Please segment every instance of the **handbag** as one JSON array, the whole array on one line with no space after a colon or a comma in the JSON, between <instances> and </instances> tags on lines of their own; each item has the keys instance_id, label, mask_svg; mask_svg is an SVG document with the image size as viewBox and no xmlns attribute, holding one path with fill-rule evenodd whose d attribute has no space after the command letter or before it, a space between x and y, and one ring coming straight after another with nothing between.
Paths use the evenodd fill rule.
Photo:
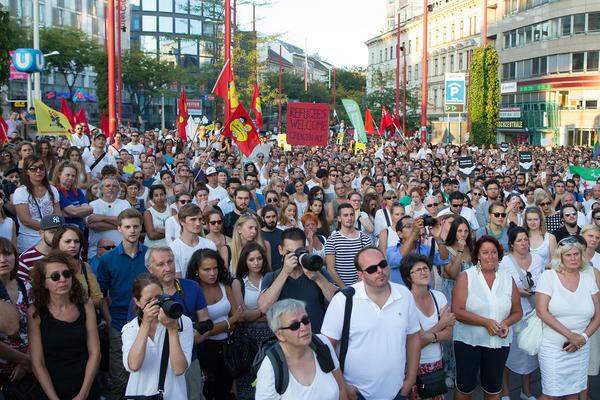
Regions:
<instances>
[{"instance_id":1,"label":"handbag","mask_svg":"<svg viewBox=\"0 0 600 400\"><path fill-rule=\"evenodd\" d=\"M243 332L242 328L238 327L229 335L224 344L223 349L223 362L233 378L238 378L250 371L255 357L258 352L258 346L256 342L246 335Z\"/></svg>"},{"instance_id":2,"label":"handbag","mask_svg":"<svg viewBox=\"0 0 600 400\"><path fill-rule=\"evenodd\" d=\"M148 396L144 395L124 395L123 400L164 400L164 387L166 375L167 367L169 359L169 339L168 332L165 331L165 338L163 344L160 367L159 375L158 390L157 394Z\"/></svg>"},{"instance_id":3,"label":"handbag","mask_svg":"<svg viewBox=\"0 0 600 400\"><path fill-rule=\"evenodd\" d=\"M418 375L416 379L416 384L417 392L420 398L425 399L437 396L442 395L448 392L448 388L445 381L446 375L443 366L441 369L427 373ZM430 292L435 306L439 322L440 316L439 307L435 298L434 294Z\"/></svg>"},{"instance_id":4,"label":"handbag","mask_svg":"<svg viewBox=\"0 0 600 400\"><path fill-rule=\"evenodd\" d=\"M528 354L532 356L538 354L541 346L543 330L543 321L539 318L534 310L526 316L521 321L517 336L517 345Z\"/></svg>"}]
</instances>

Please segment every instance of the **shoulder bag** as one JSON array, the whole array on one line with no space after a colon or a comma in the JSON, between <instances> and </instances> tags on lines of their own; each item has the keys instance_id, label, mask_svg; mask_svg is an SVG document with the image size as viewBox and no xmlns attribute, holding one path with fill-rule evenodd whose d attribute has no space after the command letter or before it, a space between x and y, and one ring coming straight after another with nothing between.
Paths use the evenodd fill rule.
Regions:
<instances>
[{"instance_id":1,"label":"shoulder bag","mask_svg":"<svg viewBox=\"0 0 600 400\"><path fill-rule=\"evenodd\" d=\"M416 381L417 392L420 398L423 399L431 398L437 396L442 395L448 392L448 389L445 381L446 375L443 366L441 369L427 373L418 375ZM439 321L440 317L440 313L438 304L434 294L430 291L431 296L435 306Z\"/></svg>"},{"instance_id":2,"label":"shoulder bag","mask_svg":"<svg viewBox=\"0 0 600 400\"><path fill-rule=\"evenodd\" d=\"M543 321L538 316L535 310L534 310L523 318L519 325L522 327L518 332L517 337L517 346L531 356L537 355L540 349L542 340L543 330Z\"/></svg>"},{"instance_id":3,"label":"shoulder bag","mask_svg":"<svg viewBox=\"0 0 600 400\"><path fill-rule=\"evenodd\" d=\"M143 395L124 395L123 400L164 400L164 387L167 369L169 358L169 339L168 332L165 328L165 338L163 344L160 367L159 376L158 388L158 393L154 395L147 396Z\"/></svg>"}]
</instances>

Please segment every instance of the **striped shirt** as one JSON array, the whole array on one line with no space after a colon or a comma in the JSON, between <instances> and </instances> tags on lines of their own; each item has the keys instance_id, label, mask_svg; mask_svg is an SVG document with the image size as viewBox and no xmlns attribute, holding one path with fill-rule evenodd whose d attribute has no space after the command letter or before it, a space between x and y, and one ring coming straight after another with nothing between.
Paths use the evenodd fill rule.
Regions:
<instances>
[{"instance_id":1,"label":"striped shirt","mask_svg":"<svg viewBox=\"0 0 600 400\"><path fill-rule=\"evenodd\" d=\"M356 283L358 279L356 268L354 264L354 257L363 248L373 245L371 237L363 232L355 232L356 237L350 238L345 236L339 231L334 231L327 240L325 246L325 255L335 255L335 270L343 282L347 286Z\"/></svg>"},{"instance_id":2,"label":"striped shirt","mask_svg":"<svg viewBox=\"0 0 600 400\"><path fill-rule=\"evenodd\" d=\"M45 257L45 255L41 253L33 246L21 254L18 260L17 276L27 282L31 282L30 275L30 271L33 267L35 263Z\"/></svg>"}]
</instances>

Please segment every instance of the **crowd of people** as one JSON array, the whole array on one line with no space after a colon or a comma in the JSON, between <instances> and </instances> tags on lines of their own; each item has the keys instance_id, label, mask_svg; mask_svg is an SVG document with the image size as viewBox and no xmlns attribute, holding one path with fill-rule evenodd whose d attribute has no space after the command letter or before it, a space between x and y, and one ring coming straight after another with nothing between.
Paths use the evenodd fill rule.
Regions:
<instances>
[{"instance_id":1,"label":"crowd of people","mask_svg":"<svg viewBox=\"0 0 600 400\"><path fill-rule=\"evenodd\" d=\"M203 129L193 141L183 141L167 131L122 130L109 139L98 129L86 135L84 125L76 125L72 137L43 137L31 142L15 137L0 149L0 383L3 399L184 399L229 400L440 399L452 389L456 400L468 400L479 387L486 399L509 399L510 377L521 376L521 399L588 399L588 379L600 371L600 253L600 180L591 183L570 172L569 166L595 167L591 149L566 147L445 145L373 137L365 152L334 143L325 148L296 148L286 152L267 139L250 157L243 156L217 123L210 132ZM519 346L519 338L535 317L541 320L538 349L533 353ZM532 151L534 163L530 173L519 172L518 151ZM473 172L466 177L459 169L458 160L465 155L474 158ZM539 369L543 393L534 393L530 378Z\"/></svg>"}]
</instances>

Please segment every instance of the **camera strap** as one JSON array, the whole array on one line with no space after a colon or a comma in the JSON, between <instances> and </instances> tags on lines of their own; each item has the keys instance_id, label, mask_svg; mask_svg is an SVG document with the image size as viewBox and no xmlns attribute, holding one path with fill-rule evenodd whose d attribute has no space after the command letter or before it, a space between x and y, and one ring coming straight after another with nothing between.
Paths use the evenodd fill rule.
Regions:
<instances>
[{"instance_id":1,"label":"camera strap","mask_svg":"<svg viewBox=\"0 0 600 400\"><path fill-rule=\"evenodd\" d=\"M159 395L163 396L167 369L169 358L169 332L165 327L165 336L163 344L161 359L159 375L158 388Z\"/></svg>"}]
</instances>

